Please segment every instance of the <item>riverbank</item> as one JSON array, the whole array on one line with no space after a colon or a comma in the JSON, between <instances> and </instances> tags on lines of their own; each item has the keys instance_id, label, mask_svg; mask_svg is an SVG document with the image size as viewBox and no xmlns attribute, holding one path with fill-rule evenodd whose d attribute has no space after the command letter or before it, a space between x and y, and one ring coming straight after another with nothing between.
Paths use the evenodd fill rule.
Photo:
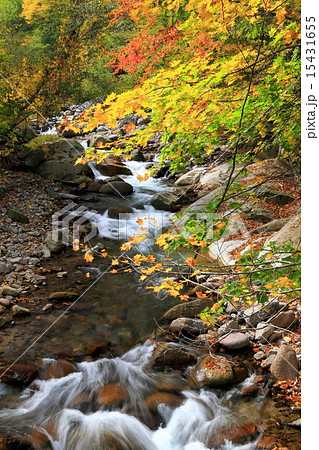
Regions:
<instances>
[{"instance_id":1,"label":"riverbank","mask_svg":"<svg viewBox=\"0 0 319 450\"><path fill-rule=\"evenodd\" d=\"M74 187L70 189L59 182L53 182L29 172L10 172L3 174L1 199L4 237L2 244L2 295L4 325L0 331L2 338L2 363L4 367L19 353L41 333L46 322L44 318L56 319L98 275L92 271L88 279L89 265L84 262L83 253L63 248L62 253L48 254L44 235L51 230L51 215L74 200ZM158 317L159 327L153 336L155 348L152 358L153 370L182 372L185 377L187 367L203 363L202 357L215 355L206 368L213 369L212 361L218 359L233 376L218 385L218 389L226 389L230 382L236 385L255 372L260 376L242 395L249 399L273 395L280 406L271 418L273 424L267 445L259 448L274 448L279 442L290 450L298 450L299 431L285 432L285 440L276 429L299 418L300 385L295 372L299 370L299 362L294 368L292 382L275 384L269 370L275 357L286 347L292 348L296 358L300 356L300 303L299 298L290 303L288 309L281 306L252 325L242 317L243 310L229 309L222 321L215 326L207 326L197 317L200 310L189 308L190 302L199 300L196 292L202 291L194 289L189 294L189 301L173 311L163 311L163 319ZM294 200L282 205L261 198L258 209L250 208L242 220L250 233L260 226L260 217L265 216L265 209L277 220L287 219L286 223L298 213L299 199L295 181L276 176L276 194L272 191L269 197L291 196ZM179 178L176 183L176 189L191 190L192 207L203 207L206 197L225 180L225 168L220 165L207 166L195 168L197 179L191 175L189 184ZM60 358L67 362L92 361L109 353L114 356L120 354L120 347L102 341L83 351L66 351L57 355L48 343L46 349L49 357ZM197 377L200 367L196 368L188 382L190 388L213 387L211 379L203 384ZM260 245L276 231L263 229L256 233L251 233ZM119 313L108 317L106 321L113 320L110 335L123 326L122 318ZM226 242L240 240L237 252L243 250L242 234L237 232L227 237ZM54 334L69 326L70 321L60 319L55 331L49 335L49 339L55 339ZM40 368L39 355L33 352L33 356L27 355L24 361ZM79 322L85 322L90 309L83 314L80 307L75 312ZM261 174L256 170L260 165L252 170L254 176L249 181L252 185ZM259 433L259 429L252 428L253 434L244 433L246 441ZM105 266L105 261L96 259L93 266L98 269ZM8 207L21 214L8 217ZM262 322L258 337L254 328ZM214 290L220 288L213 279ZM91 189L102 189L100 184ZM226 278L220 278L219 284L224 282ZM127 339L128 334L126 329L123 335ZM235 257L233 247L230 256ZM67 375L62 369L60 376ZM81 342L83 335L76 338ZM282 369L282 360L278 364ZM91 185L89 181L85 189ZM13 374L13 379L19 371ZM67 292L72 293L68 298Z\"/></svg>"}]
</instances>

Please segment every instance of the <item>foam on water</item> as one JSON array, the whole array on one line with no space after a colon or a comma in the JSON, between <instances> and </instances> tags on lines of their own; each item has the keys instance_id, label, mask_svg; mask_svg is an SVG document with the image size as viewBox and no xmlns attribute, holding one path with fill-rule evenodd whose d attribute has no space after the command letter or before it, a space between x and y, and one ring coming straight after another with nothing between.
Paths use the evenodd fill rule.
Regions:
<instances>
[{"instance_id":1,"label":"foam on water","mask_svg":"<svg viewBox=\"0 0 319 450\"><path fill-rule=\"evenodd\" d=\"M78 364L76 372L59 379L35 380L36 390L26 389L21 395L18 406L0 412L0 434L13 434L31 438L33 429L41 430L48 436L53 450L77 450L113 448L120 448L124 450L206 450L211 435L222 428L234 425L239 421L229 407L225 406L225 397L219 396L214 392L203 389L196 391L185 390L181 392L183 400L180 406L174 409L164 404L158 404L157 411L162 423L155 430L142 423L132 412L127 414L126 410L134 411L143 418L150 414L145 405L145 399L158 389L158 385L179 381L178 375L150 372L148 368L154 347L148 342L132 349L120 358L103 358L94 362L85 362ZM129 397L123 406L104 407L97 402L97 396L103 386L113 384L124 386ZM227 442L221 449L226 450L238 449L245 450L254 450L254 444L236 445ZM84 411L79 409L82 396L90 410ZM50 434L43 430L51 423ZM43 363L52 363L47 358Z\"/></svg>"}]
</instances>

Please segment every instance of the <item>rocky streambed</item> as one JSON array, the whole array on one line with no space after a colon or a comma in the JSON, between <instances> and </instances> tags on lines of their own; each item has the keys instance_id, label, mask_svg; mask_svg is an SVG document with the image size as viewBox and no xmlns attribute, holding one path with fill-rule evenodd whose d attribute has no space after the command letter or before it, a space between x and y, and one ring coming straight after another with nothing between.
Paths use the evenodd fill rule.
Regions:
<instances>
[{"instance_id":1,"label":"rocky streambed","mask_svg":"<svg viewBox=\"0 0 319 450\"><path fill-rule=\"evenodd\" d=\"M182 209L182 214L174 226L181 226L189 208L200 212L225 182L229 165L218 160L198 166L191 161L188 173L171 180L160 178L138 183L135 178L154 160L155 143L142 155L144 160L126 164L119 160L105 161L102 167L91 166L92 171L70 168L83 149L67 139L44 144L50 151L40 146L30 166L30 153L19 156L18 170L1 172L1 240L0 273L2 277L0 326L2 379L0 395L3 407L0 417L0 448L50 448L59 449L88 448L93 441L96 448L141 449L213 448L232 449L300 448L299 370L300 366L300 303L298 299L287 305L275 300L262 307L257 305L239 310L227 303L223 322L208 326L198 315L205 307L211 307L216 301L198 298L196 283L188 288L189 301L179 304L173 299L156 298L142 287L138 277L133 274L103 274L109 260L98 256L90 265L84 259L84 254L52 236L52 215L72 203L85 208L84 213L94 210L94 224L101 233L92 240L92 246L113 256L120 253L116 226L121 213L137 213L145 216L159 212L165 217L164 225L168 227L174 211ZM259 184L260 177L269 178L257 204L246 204L241 213L241 224L250 234L249 239L238 227L228 236L222 254L218 245L210 247L210 254L218 264L232 264L236 251L243 251L253 235L259 244L269 239L286 240L298 245L298 222L299 196L296 181L276 160L267 160L249 166L244 181L250 185ZM206 288L216 289L226 279L217 272L197 281ZM83 237L91 231L92 224L85 222L81 231ZM69 147L66 157L71 164L64 169L65 144ZM117 134L105 127L104 137ZM140 160L141 153L133 157Z\"/></svg>"}]
</instances>

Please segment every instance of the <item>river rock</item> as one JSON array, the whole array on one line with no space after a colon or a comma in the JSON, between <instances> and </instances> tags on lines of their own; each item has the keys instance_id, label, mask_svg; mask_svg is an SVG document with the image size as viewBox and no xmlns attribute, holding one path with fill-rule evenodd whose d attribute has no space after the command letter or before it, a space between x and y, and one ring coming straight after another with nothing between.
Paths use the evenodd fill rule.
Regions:
<instances>
[{"instance_id":1,"label":"river rock","mask_svg":"<svg viewBox=\"0 0 319 450\"><path fill-rule=\"evenodd\" d=\"M73 301L77 299L79 295L78 293L70 291L61 291L57 292L54 292L49 294L48 299L50 301Z\"/></svg>"},{"instance_id":2,"label":"river rock","mask_svg":"<svg viewBox=\"0 0 319 450\"><path fill-rule=\"evenodd\" d=\"M172 343L161 342L157 343L153 354L152 363L152 367L162 369L166 368L170 369L171 368L176 369L185 368L195 363L197 359L182 347Z\"/></svg>"},{"instance_id":3,"label":"river rock","mask_svg":"<svg viewBox=\"0 0 319 450\"><path fill-rule=\"evenodd\" d=\"M224 445L228 440L233 444L244 444L250 441L256 437L260 433L261 429L253 422L249 422L238 426L234 426L229 428L224 428L219 430L212 434L208 444L208 448L216 448Z\"/></svg>"},{"instance_id":4,"label":"river rock","mask_svg":"<svg viewBox=\"0 0 319 450\"><path fill-rule=\"evenodd\" d=\"M27 142L35 138L35 137L39 136L39 134L32 126L27 124L26 125L22 125L20 124L15 128L15 132L19 138L23 140L25 142Z\"/></svg>"},{"instance_id":5,"label":"river rock","mask_svg":"<svg viewBox=\"0 0 319 450\"><path fill-rule=\"evenodd\" d=\"M125 175L132 175L132 173L130 169L124 165L117 163L118 164L112 163L103 162L96 165L97 170L104 176Z\"/></svg>"},{"instance_id":6,"label":"river rock","mask_svg":"<svg viewBox=\"0 0 319 450\"><path fill-rule=\"evenodd\" d=\"M115 182L105 184L101 187L100 188L99 192L104 194L118 196L125 195L129 195L133 193L133 188L130 184L125 182L126 181L113 181Z\"/></svg>"},{"instance_id":7,"label":"river rock","mask_svg":"<svg viewBox=\"0 0 319 450\"><path fill-rule=\"evenodd\" d=\"M240 209L243 213L245 218L251 220L264 223L271 222L273 219L273 213L270 211L263 208L257 204L253 202L246 202L242 207L241 205Z\"/></svg>"},{"instance_id":8,"label":"river rock","mask_svg":"<svg viewBox=\"0 0 319 450\"><path fill-rule=\"evenodd\" d=\"M215 189L219 187L222 183L224 183L227 177L227 173L229 172L230 168L229 164L225 162L225 164L218 165L216 168L210 169L201 175L200 180L201 185L209 185L210 189Z\"/></svg>"},{"instance_id":9,"label":"river rock","mask_svg":"<svg viewBox=\"0 0 319 450\"><path fill-rule=\"evenodd\" d=\"M275 244L276 246L289 245L296 249L300 247L301 241L301 216L299 213L298 215L289 220L283 228L279 231L268 238L264 244L265 246L271 242Z\"/></svg>"},{"instance_id":10,"label":"river rock","mask_svg":"<svg viewBox=\"0 0 319 450\"><path fill-rule=\"evenodd\" d=\"M29 218L23 213L14 209L8 207L7 212L8 217L15 222L25 224L29 223Z\"/></svg>"},{"instance_id":11,"label":"river rock","mask_svg":"<svg viewBox=\"0 0 319 450\"><path fill-rule=\"evenodd\" d=\"M294 201L294 197L291 196L275 189L267 185L262 185L255 191L254 195L259 198L263 198L270 202L280 205L285 205Z\"/></svg>"},{"instance_id":12,"label":"river rock","mask_svg":"<svg viewBox=\"0 0 319 450\"><path fill-rule=\"evenodd\" d=\"M280 230L290 219L285 218L283 219L273 220L273 221L266 223L266 224L256 228L250 232L253 234L258 234L271 232L275 232Z\"/></svg>"},{"instance_id":13,"label":"river rock","mask_svg":"<svg viewBox=\"0 0 319 450\"><path fill-rule=\"evenodd\" d=\"M5 306L5 307L9 306L11 302L10 301L9 299L5 298L0 298L0 305Z\"/></svg>"},{"instance_id":14,"label":"river rock","mask_svg":"<svg viewBox=\"0 0 319 450\"><path fill-rule=\"evenodd\" d=\"M5 275L9 273L10 273L11 269L11 265L4 263L0 262L0 275Z\"/></svg>"},{"instance_id":15,"label":"river rock","mask_svg":"<svg viewBox=\"0 0 319 450\"><path fill-rule=\"evenodd\" d=\"M272 300L262 305L258 304L253 305L243 312L243 317L247 324L254 327L260 322L265 321L280 310L287 307L286 304L277 300Z\"/></svg>"},{"instance_id":16,"label":"river rock","mask_svg":"<svg viewBox=\"0 0 319 450\"><path fill-rule=\"evenodd\" d=\"M131 160L140 162L144 162L145 160L144 154L140 148L138 148L131 151L130 156L131 156Z\"/></svg>"},{"instance_id":17,"label":"river rock","mask_svg":"<svg viewBox=\"0 0 319 450\"><path fill-rule=\"evenodd\" d=\"M190 380L194 382L196 386L201 387L205 386L212 387L218 387L226 384L232 381L233 377L233 372L231 364L229 363L227 359L221 356L213 355L207 355L200 360L192 370L190 374Z\"/></svg>"},{"instance_id":18,"label":"river rock","mask_svg":"<svg viewBox=\"0 0 319 450\"><path fill-rule=\"evenodd\" d=\"M44 177L55 181L59 181L71 184L79 185L82 183L91 181L93 178L93 174L90 168L86 163L85 165L79 164L75 165L76 160L84 155L84 147L78 142L75 140L61 139L53 142L46 143L43 147L45 150L45 155L44 160L36 169L37 173Z\"/></svg>"},{"instance_id":19,"label":"river rock","mask_svg":"<svg viewBox=\"0 0 319 450\"><path fill-rule=\"evenodd\" d=\"M94 182L89 183L87 187L87 191L89 192L93 192L98 193L100 190L102 186L102 184L96 181L92 181Z\"/></svg>"},{"instance_id":20,"label":"river rock","mask_svg":"<svg viewBox=\"0 0 319 450\"><path fill-rule=\"evenodd\" d=\"M198 316L202 312L205 307L211 307L215 304L215 300L211 299L197 299L192 301L181 303L173 307L169 310L163 315L162 319L171 321L180 317L188 317L193 318Z\"/></svg>"},{"instance_id":21,"label":"river rock","mask_svg":"<svg viewBox=\"0 0 319 450\"><path fill-rule=\"evenodd\" d=\"M2 329L6 327L10 323L8 319L4 317L0 317L0 329Z\"/></svg>"},{"instance_id":22,"label":"river rock","mask_svg":"<svg viewBox=\"0 0 319 450\"><path fill-rule=\"evenodd\" d=\"M278 380L292 380L296 379L299 375L298 368L298 361L295 350L291 347L286 345L282 345L279 350L274 359L270 367L270 370L273 376Z\"/></svg>"},{"instance_id":23,"label":"river rock","mask_svg":"<svg viewBox=\"0 0 319 450\"><path fill-rule=\"evenodd\" d=\"M179 397L170 393L164 392L156 392L147 397L145 401L145 405L148 409L155 412L160 404L165 404L172 408L175 408L181 405L182 401L183 400Z\"/></svg>"},{"instance_id":24,"label":"river rock","mask_svg":"<svg viewBox=\"0 0 319 450\"><path fill-rule=\"evenodd\" d=\"M88 165L77 164L76 166L74 163L75 161L70 162L61 160L57 161L53 160L51 161L46 161L40 164L37 169L37 173L43 177L50 179L54 181L58 181L72 185L78 185L82 183L91 181L93 177L92 171Z\"/></svg>"},{"instance_id":25,"label":"river rock","mask_svg":"<svg viewBox=\"0 0 319 450\"><path fill-rule=\"evenodd\" d=\"M120 218L120 215L129 214L133 212L133 210L131 207L127 207L123 206L124 207L110 207L108 210L108 216L109 218L118 219Z\"/></svg>"},{"instance_id":26,"label":"river rock","mask_svg":"<svg viewBox=\"0 0 319 450\"><path fill-rule=\"evenodd\" d=\"M154 195L151 200L151 203L154 208L161 210L169 211L173 211L176 210L177 205L179 201L179 197L176 195L170 192L159 192Z\"/></svg>"},{"instance_id":27,"label":"river rock","mask_svg":"<svg viewBox=\"0 0 319 450\"><path fill-rule=\"evenodd\" d=\"M20 288L21 289L14 288L8 285L3 285L0 289L0 290L2 293L2 295L8 295L6 296L16 297L20 295L22 289Z\"/></svg>"},{"instance_id":28,"label":"river rock","mask_svg":"<svg viewBox=\"0 0 319 450\"><path fill-rule=\"evenodd\" d=\"M248 346L250 342L249 337L246 333L234 332L219 341L220 345L229 350L235 350L247 347Z\"/></svg>"},{"instance_id":29,"label":"river rock","mask_svg":"<svg viewBox=\"0 0 319 450\"><path fill-rule=\"evenodd\" d=\"M199 180L201 176L205 171L207 169L203 168L194 168L194 169L184 174L178 178L174 183L178 186L186 186L196 184Z\"/></svg>"},{"instance_id":30,"label":"river rock","mask_svg":"<svg viewBox=\"0 0 319 450\"><path fill-rule=\"evenodd\" d=\"M220 326L220 327L218 330L218 336L222 336L223 335L233 331L234 330L235 330L239 331L240 329L239 324L237 320L232 320L230 321L229 321Z\"/></svg>"},{"instance_id":31,"label":"river rock","mask_svg":"<svg viewBox=\"0 0 319 450\"><path fill-rule=\"evenodd\" d=\"M123 401L129 399L129 395L126 389L123 387L118 383L110 383L112 384L108 384L101 388L98 395L98 404L106 406L111 405L118 404Z\"/></svg>"},{"instance_id":32,"label":"river rock","mask_svg":"<svg viewBox=\"0 0 319 450\"><path fill-rule=\"evenodd\" d=\"M52 378L61 378L66 376L76 371L76 367L70 362L66 360L62 359L57 359L59 360L55 361L50 360L46 362L45 363L42 374L42 379L44 380L48 380Z\"/></svg>"},{"instance_id":33,"label":"river rock","mask_svg":"<svg viewBox=\"0 0 319 450\"><path fill-rule=\"evenodd\" d=\"M204 333L207 331L207 327L202 319L194 319L186 317L182 317L172 321L169 327L169 331L174 334L185 333L197 336L200 334Z\"/></svg>"},{"instance_id":34,"label":"river rock","mask_svg":"<svg viewBox=\"0 0 319 450\"><path fill-rule=\"evenodd\" d=\"M273 333L275 329L276 328L272 325L265 322L259 322L256 327L255 340L263 344L268 343L269 338Z\"/></svg>"},{"instance_id":35,"label":"river rock","mask_svg":"<svg viewBox=\"0 0 319 450\"><path fill-rule=\"evenodd\" d=\"M296 321L296 317L294 312L291 310L287 311L284 311L280 312L277 316L270 321L270 325L271 324L277 327L284 328L288 328Z\"/></svg>"},{"instance_id":36,"label":"river rock","mask_svg":"<svg viewBox=\"0 0 319 450\"><path fill-rule=\"evenodd\" d=\"M37 377L38 373L38 369L31 365L18 363L13 365L8 370L4 368L0 370L0 380L5 383L16 385L28 385Z\"/></svg>"},{"instance_id":37,"label":"river rock","mask_svg":"<svg viewBox=\"0 0 319 450\"><path fill-rule=\"evenodd\" d=\"M53 253L59 253L65 249L66 245L63 241L64 241L65 232L62 230L58 230L53 232L51 231L47 233L44 242L49 251ZM68 233L68 230L66 230L66 233Z\"/></svg>"},{"instance_id":38,"label":"river rock","mask_svg":"<svg viewBox=\"0 0 319 450\"><path fill-rule=\"evenodd\" d=\"M12 313L13 317L21 317L26 316L31 314L31 311L27 308L18 305L14 305L12 308Z\"/></svg>"}]
</instances>

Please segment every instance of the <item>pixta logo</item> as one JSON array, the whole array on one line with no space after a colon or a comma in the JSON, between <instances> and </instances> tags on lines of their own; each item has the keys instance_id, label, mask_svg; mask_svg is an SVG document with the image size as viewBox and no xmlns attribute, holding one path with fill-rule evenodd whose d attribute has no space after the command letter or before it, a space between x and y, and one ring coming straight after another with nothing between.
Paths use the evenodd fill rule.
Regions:
<instances>
[{"instance_id":1,"label":"pixta logo","mask_svg":"<svg viewBox=\"0 0 319 450\"><path fill-rule=\"evenodd\" d=\"M52 215L52 239L57 242L61 242L67 246L80 241L80 236L85 244L88 241L98 235L98 230L95 224L96 220L95 219L97 212L93 210L89 210L84 206L80 206L75 203L71 203Z\"/></svg>"}]
</instances>

